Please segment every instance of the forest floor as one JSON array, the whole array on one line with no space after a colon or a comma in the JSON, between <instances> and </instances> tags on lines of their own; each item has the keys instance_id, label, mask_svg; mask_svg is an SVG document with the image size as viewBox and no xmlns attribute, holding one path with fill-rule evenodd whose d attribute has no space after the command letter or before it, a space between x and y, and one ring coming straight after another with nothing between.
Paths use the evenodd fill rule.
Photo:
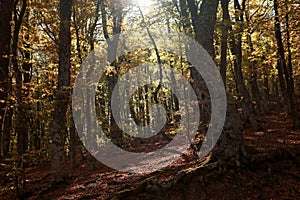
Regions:
<instances>
[{"instance_id":1,"label":"forest floor","mask_svg":"<svg viewBox=\"0 0 300 200\"><path fill-rule=\"evenodd\" d=\"M261 128L258 132L247 128L245 132L245 141L249 152L252 156L252 160L259 160L262 162L252 162L251 166L246 166L239 169L229 169L221 173L216 170L214 179L206 180L205 185L198 185L198 190L204 191L197 196L187 194L184 198L179 195L167 198L159 198L159 193L156 199L263 199L300 199L300 131L293 130L291 126L291 119L283 113L257 117ZM151 197L143 197L128 198L114 197L114 195L124 191L130 191L141 186L147 178L154 177L152 181L159 183L166 183L172 179L180 171L184 169L192 168L198 165L199 160L188 158L183 158L167 168L163 172L155 176L155 173L138 175L127 173L121 173L111 169L103 165L99 162L95 163L95 170L90 171L87 163L87 159L79 161L79 167L75 169L70 168L70 162L66 165L69 175L68 184L62 185L55 190L50 189L51 177L51 169L49 163L45 163L30 169L26 173L26 191L24 194L24 199L128 199L154 199ZM13 184L12 184L0 190L0 199L14 199ZM278 153L274 156L269 156L270 152L279 149L286 153ZM192 192L190 189L185 189L187 193ZM171 189L170 193L177 193Z\"/></svg>"}]
</instances>

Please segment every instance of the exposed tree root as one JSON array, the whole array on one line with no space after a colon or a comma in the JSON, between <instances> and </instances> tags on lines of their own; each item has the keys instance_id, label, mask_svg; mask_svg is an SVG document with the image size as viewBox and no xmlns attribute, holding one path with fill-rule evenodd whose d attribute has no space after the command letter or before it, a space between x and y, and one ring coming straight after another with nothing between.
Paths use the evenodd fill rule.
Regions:
<instances>
[{"instance_id":1,"label":"exposed tree root","mask_svg":"<svg viewBox=\"0 0 300 200\"><path fill-rule=\"evenodd\" d=\"M148 177L144 178L139 183L135 183L137 187L130 189L122 189L106 199L112 200L123 199L129 200L134 199L158 199L156 200L165 199L189 199L208 199L212 194L208 186L213 185L215 181L224 179L228 171L238 174L243 170L247 169L250 170L263 170L271 177L273 172L280 172L289 174L299 180L299 174L294 173L292 174L288 171L282 168L282 166L276 163L287 159L297 165L300 161L299 157L300 153L300 145L297 146L277 149L275 150L271 150L259 155L253 155L251 160L247 165L233 168L231 164L226 168L223 162L221 167L217 162L207 164L203 166L198 166L182 170L175 174L172 179L165 181L160 181L160 176L164 175L164 169ZM238 184L238 180L236 180L236 184Z\"/></svg>"}]
</instances>

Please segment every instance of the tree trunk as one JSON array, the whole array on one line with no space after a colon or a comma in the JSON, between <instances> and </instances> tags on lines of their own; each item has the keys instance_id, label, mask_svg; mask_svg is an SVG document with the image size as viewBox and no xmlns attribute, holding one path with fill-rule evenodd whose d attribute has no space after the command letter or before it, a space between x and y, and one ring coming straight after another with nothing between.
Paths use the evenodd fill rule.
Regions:
<instances>
[{"instance_id":1,"label":"tree trunk","mask_svg":"<svg viewBox=\"0 0 300 200\"><path fill-rule=\"evenodd\" d=\"M119 38L118 36L121 32L121 28L123 21L123 7L122 3L114 2L113 3L110 8L112 13L113 13L112 18L113 23L112 32L112 37L109 36L108 29L107 18L106 7L102 1L101 6L103 30L103 33L108 45L108 56L107 60L109 61L111 66L113 67L115 72L110 72L106 77L107 82L108 86L108 117L111 134L113 134L116 139L121 142L122 138L122 131L118 127L112 114L111 100L113 91L114 89L117 94L119 89L120 88L115 87L118 79L119 69L117 65L118 58L116 56L118 45ZM116 108L117 111L121 109Z\"/></svg>"},{"instance_id":2,"label":"tree trunk","mask_svg":"<svg viewBox=\"0 0 300 200\"><path fill-rule=\"evenodd\" d=\"M228 34L229 26L231 22L229 16L229 10L228 8L229 0L221 0L221 3L223 15L223 19L222 23L223 27L222 26L221 44L221 49L220 68L220 73L223 80L223 82L226 88L226 80L227 62L227 50L228 44L227 46L228 40Z\"/></svg>"},{"instance_id":3,"label":"tree trunk","mask_svg":"<svg viewBox=\"0 0 300 200\"><path fill-rule=\"evenodd\" d=\"M69 147L70 149L70 156L71 166L72 168L76 168L78 167L78 163L76 161L76 149L78 141L78 137L75 126L73 118L71 118L71 125L69 129L69 133L70 143Z\"/></svg>"},{"instance_id":4,"label":"tree trunk","mask_svg":"<svg viewBox=\"0 0 300 200\"><path fill-rule=\"evenodd\" d=\"M9 154L10 132L10 127L6 126L10 124L10 108L8 100L8 95L10 88L9 72L10 58L11 50L10 52L11 40L11 28L12 14L14 3L14 1L8 1L2 0L0 3L0 62L0 149L0 157L5 157Z\"/></svg>"},{"instance_id":5,"label":"tree trunk","mask_svg":"<svg viewBox=\"0 0 300 200\"><path fill-rule=\"evenodd\" d=\"M22 23L25 13L27 5L26 0L23 0L21 9L20 14L18 14L17 9L17 5L15 5L14 10L14 25L15 23L14 30L12 46L12 56L13 54L12 62L16 80L16 88L15 92L16 98L16 125L17 143L18 155L21 157L27 149L28 135L26 116L26 114L24 110L22 89L23 83L23 74L18 63L18 48L19 36Z\"/></svg>"},{"instance_id":6,"label":"tree trunk","mask_svg":"<svg viewBox=\"0 0 300 200\"><path fill-rule=\"evenodd\" d=\"M25 36L24 46L25 48L23 52L25 60L24 58L24 60L21 67L22 69L23 81L22 96L22 100L23 108L24 112L29 113L31 112L29 103L27 103L23 100L29 97L30 93L30 87L29 82L30 84L32 76L31 72L32 70L31 55L30 48L31 46L29 42L28 41L30 36L27 32ZM26 139L25 143L28 144L28 134L31 139L34 131L32 129L30 132L30 136L28 132L29 126L29 122L28 115L23 117L26 119L26 132L27 136L25 136ZM26 21L24 21L26 28L30 28L29 22L30 24L29 17L30 13L31 12L27 11L25 17ZM34 142L38 142L39 138L36 138L37 141Z\"/></svg>"},{"instance_id":7,"label":"tree trunk","mask_svg":"<svg viewBox=\"0 0 300 200\"><path fill-rule=\"evenodd\" d=\"M261 100L262 96L257 83L257 66L258 64L256 60L251 60L249 61L250 75L250 83L252 98L255 103L255 106L253 107L253 111L263 114L264 113L264 109L263 109ZM249 32L247 36L247 41L250 48L250 52L249 50L248 53L250 56L253 51L254 53L254 49L251 37L251 33Z\"/></svg>"},{"instance_id":8,"label":"tree trunk","mask_svg":"<svg viewBox=\"0 0 300 200\"><path fill-rule=\"evenodd\" d=\"M295 101L293 89L293 85L292 87L293 81L292 72L288 70L286 64L284 48L282 38L279 15L278 6L278 0L274 0L275 23L275 35L277 43L278 49L277 53L278 55L278 62L277 66L279 78L282 79L283 77L282 71L284 74L285 79L286 91L283 92L288 96L286 96L289 102L290 110L293 121L293 124L295 128L300 128L300 124L298 119L297 118L297 114ZM285 80L281 80L282 83Z\"/></svg>"},{"instance_id":9,"label":"tree trunk","mask_svg":"<svg viewBox=\"0 0 300 200\"><path fill-rule=\"evenodd\" d=\"M239 164L245 160L241 158L246 158L247 155L245 150L241 128L241 121L235 105L235 102L232 97L228 96L227 116L223 130L221 136L212 153L212 159L216 160L220 163L232 164ZM204 48L210 54L213 59L214 57L214 46L213 39L214 31L216 20L216 16L218 4L219 0L204 0L201 5L200 10L200 14L198 14L197 7L194 0L188 0L189 6L190 11L192 16L192 21L196 37L196 39ZM195 81L191 84L195 90L199 100L203 100L202 96L206 94L205 88L200 89L199 93L199 88L201 85L201 79L199 73L195 72L192 67L191 71L192 77ZM210 112L210 102L202 102L209 105L203 105L207 108L207 112ZM228 11L223 13L227 15L225 18L229 19ZM223 2L223 8L225 4L229 2ZM209 97L205 97L205 99L209 99Z\"/></svg>"},{"instance_id":10,"label":"tree trunk","mask_svg":"<svg viewBox=\"0 0 300 200\"><path fill-rule=\"evenodd\" d=\"M179 0L180 10L181 19L183 28L183 31L188 34L190 33L191 24L189 18L188 8L187 1L185 0Z\"/></svg>"},{"instance_id":11,"label":"tree trunk","mask_svg":"<svg viewBox=\"0 0 300 200\"><path fill-rule=\"evenodd\" d=\"M65 155L64 148L66 133L66 114L69 102L70 90L70 53L71 39L70 24L72 8L72 0L60 0L60 31L59 36L60 40L59 47L59 62L58 79L58 83L57 90L55 96L55 108L50 129L51 137L51 168L52 182L53 186L60 182L64 182L66 177L65 162Z\"/></svg>"},{"instance_id":12,"label":"tree trunk","mask_svg":"<svg viewBox=\"0 0 300 200\"><path fill-rule=\"evenodd\" d=\"M242 108L244 120L248 121L249 122L251 127L255 128L257 127L257 123L255 119L254 118L253 111L251 106L251 102L249 94L249 91L245 84L243 75L242 70L242 36L243 26L242 24L244 19L243 14L245 0L243 2L243 8L241 8L241 7L238 0L234 0L235 12L235 18L236 22L240 24L237 31L238 33L236 39L233 32L231 33L230 37L230 41L231 51L234 56L234 68L235 78L237 89L237 91ZM232 26L230 29L231 29L232 32Z\"/></svg>"},{"instance_id":13,"label":"tree trunk","mask_svg":"<svg viewBox=\"0 0 300 200\"><path fill-rule=\"evenodd\" d=\"M227 111L226 118L222 133L217 143L212 152L212 160L218 161L222 165L240 166L241 164L245 164L248 160L248 156L245 147L243 135L243 128L240 117L239 113L238 113L235 101L232 97L228 95L227 100Z\"/></svg>"},{"instance_id":14,"label":"tree trunk","mask_svg":"<svg viewBox=\"0 0 300 200\"><path fill-rule=\"evenodd\" d=\"M17 2L14 6L14 29L12 47L12 56L13 54L12 62L15 76L16 80L16 87L15 91L16 103L15 107L16 113L16 125L15 130L17 137L17 146L16 171L19 172L15 174L15 184L16 194L18 197L22 196L21 192L22 193L25 187L25 174L24 170L25 168L24 164L25 158L24 160L23 155L27 149L28 141L28 129L25 110L24 111L23 92L22 88L23 84L23 74L18 63L18 48L19 36L24 15L26 10L27 4L26 0L23 0L21 9L19 15L17 9L18 5Z\"/></svg>"},{"instance_id":15,"label":"tree trunk","mask_svg":"<svg viewBox=\"0 0 300 200\"><path fill-rule=\"evenodd\" d=\"M294 86L293 71L292 60L291 43L290 38L289 17L289 13L287 1L285 0L286 13L285 17L286 25L286 36L287 44L288 60L287 65L289 77L289 82L291 89L291 90L294 95Z\"/></svg>"},{"instance_id":16,"label":"tree trunk","mask_svg":"<svg viewBox=\"0 0 300 200\"><path fill-rule=\"evenodd\" d=\"M286 23L286 38L287 42L288 60L287 67L288 69L290 90L291 95L290 95L292 99L292 103L293 103L295 108L294 109L292 112L292 114L294 126L295 129L300 129L300 119L298 115L297 110L298 110L297 105L295 91L294 81L293 72L292 58L291 45L290 37L289 18L289 13L287 1L285 0L286 12L286 17L285 15ZM292 105L291 107L293 107Z\"/></svg>"},{"instance_id":17,"label":"tree trunk","mask_svg":"<svg viewBox=\"0 0 300 200\"><path fill-rule=\"evenodd\" d=\"M219 0L203 0L201 5L200 8L200 12L199 14L198 9L195 0L188 0L188 4L189 8L192 18L192 23L194 30L195 35L195 39L198 43L202 45L205 50L210 54L213 59L215 58L214 44L214 33L216 21L216 17L217 9L219 2Z\"/></svg>"}]
</instances>

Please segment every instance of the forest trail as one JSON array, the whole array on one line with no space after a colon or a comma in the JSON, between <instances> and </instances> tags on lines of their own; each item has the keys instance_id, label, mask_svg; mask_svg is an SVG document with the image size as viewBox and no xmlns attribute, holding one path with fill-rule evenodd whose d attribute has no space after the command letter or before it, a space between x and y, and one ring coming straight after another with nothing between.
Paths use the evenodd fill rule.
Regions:
<instances>
[{"instance_id":1,"label":"forest trail","mask_svg":"<svg viewBox=\"0 0 300 200\"><path fill-rule=\"evenodd\" d=\"M140 196L136 194L140 188L145 187L150 191L155 191L157 196L162 199L169 195L170 199L184 199L185 194L189 200L200 196L203 199L299 199L300 195L300 131L292 130L291 123L291 119L283 113L277 115L268 115L257 118L261 127L259 131L255 131L248 129L245 134L245 140L248 152L251 153L252 159L251 166L239 169L229 169L225 171L220 171L216 169L208 172L203 185L192 186L194 180L189 180L181 189L177 189L178 185L171 184L181 171L186 169L191 170L198 167L200 161L192 158L185 158L178 160L172 165L163 170L165 173L155 172L151 174L138 175L127 173L120 173L105 166L99 162L95 163L95 170L90 173L86 160L80 161L80 167L73 169L69 167L71 163L67 163L69 175L68 185L64 185L54 190L49 190L51 179L51 174L50 163L44 163L37 167L30 169L26 172L27 188L31 188L25 193L26 199L103 199L117 195L122 195L114 199L152 199L151 194L140 192ZM10 186L1 191L1 197L8 199L13 199L13 193L9 190ZM166 188L170 187L173 192L168 193Z\"/></svg>"},{"instance_id":2,"label":"forest trail","mask_svg":"<svg viewBox=\"0 0 300 200\"><path fill-rule=\"evenodd\" d=\"M245 0L203 0L199 1L183 0L131 0L127 1L113 0L63 0L41 1L20 0L16 1L0 1L0 199L50 199L141 199L145 200L254 199L300 199L300 89L299 30L300 4L292 0L257 1ZM140 155L128 156L119 154L120 148L106 147L107 138L123 149ZM200 159L197 152L201 143L200 151L217 141L212 153ZM224 127L220 138L214 134L219 126ZM179 131L187 134L181 139ZM97 154L101 156L101 162L96 160ZM135 125L146 126L141 129ZM127 170L122 172L113 169Z\"/></svg>"}]
</instances>

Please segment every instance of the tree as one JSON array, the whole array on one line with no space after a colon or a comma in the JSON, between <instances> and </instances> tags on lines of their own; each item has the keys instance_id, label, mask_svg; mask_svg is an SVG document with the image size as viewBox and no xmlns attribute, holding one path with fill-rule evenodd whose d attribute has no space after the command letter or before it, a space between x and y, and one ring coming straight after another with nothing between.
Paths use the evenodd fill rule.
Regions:
<instances>
[{"instance_id":1,"label":"tree","mask_svg":"<svg viewBox=\"0 0 300 200\"><path fill-rule=\"evenodd\" d=\"M222 77L224 85L225 85L226 88L226 80L227 62L227 50L228 44L227 46L228 40L228 33L230 26L231 21L230 20L228 5L229 4L229 0L221 0L222 14L222 26L221 45L221 49L220 68L220 73Z\"/></svg>"},{"instance_id":2,"label":"tree","mask_svg":"<svg viewBox=\"0 0 300 200\"><path fill-rule=\"evenodd\" d=\"M291 55L290 48L290 37L288 28L289 26L288 18L289 18L287 13L286 20L287 30L288 56L289 54L288 63L288 67L287 64L286 63L284 45L283 46L281 27L281 23L279 17L279 9L278 11L279 4L278 0L274 0L275 24L274 23L275 31L275 36L277 44L277 49L278 59L277 63L278 75L280 80L281 86L282 92L283 90L283 95L285 95L288 100L290 108L290 112L293 120L293 124L295 128L300 128L300 124L299 120L297 116L297 111L294 94L294 83L293 78L292 65L290 55ZM285 78L285 82L284 82L283 78L284 76ZM287 68L289 67L290 69Z\"/></svg>"},{"instance_id":3,"label":"tree","mask_svg":"<svg viewBox=\"0 0 300 200\"><path fill-rule=\"evenodd\" d=\"M254 118L253 111L251 104L251 100L249 95L249 91L245 84L244 78L242 70L242 41L244 17L245 4L245 0L242 1L242 7L240 4L238 0L234 0L235 14L235 20L237 24L237 33L235 37L235 35L232 27L230 24L230 30L231 32L229 41L230 47L231 52L234 58L233 57L234 67L234 73L237 91L239 101L241 102L244 119L246 121L250 122L251 127L256 128L257 126L256 120ZM229 13L228 10L227 13Z\"/></svg>"},{"instance_id":4,"label":"tree","mask_svg":"<svg viewBox=\"0 0 300 200\"><path fill-rule=\"evenodd\" d=\"M217 144L214 148L212 155L213 159L221 163L226 160L230 164L238 164L245 161L247 154L245 150L241 128L240 118L233 98L229 95L228 97L227 116L221 136ZM214 60L215 56L214 45L214 33L216 21L217 9L219 1L217 0L203 0L200 9L200 13L198 13L197 5L194 0L188 0L188 5L192 18L192 23L194 30L195 38L211 56ZM201 79L199 74L192 68L192 78L195 80L192 84L198 96L200 103L203 99L203 95L206 92L199 91L199 87L201 84ZM225 14L225 19L230 18ZM227 8L224 5L224 1L223 4L223 8ZM222 11L229 13L227 10Z\"/></svg>"},{"instance_id":5,"label":"tree","mask_svg":"<svg viewBox=\"0 0 300 200\"><path fill-rule=\"evenodd\" d=\"M216 21L217 16L216 16L218 4L219 4L219 0L209 0L211 1L206 0L202 1L200 8L200 12L198 9L195 0L188 0L188 6L190 11L192 23L194 30L195 36L195 40L201 44L206 51L210 54L213 59L215 58L214 43L214 33Z\"/></svg>"},{"instance_id":6,"label":"tree","mask_svg":"<svg viewBox=\"0 0 300 200\"><path fill-rule=\"evenodd\" d=\"M53 185L65 181L66 177L65 164L65 155L64 148L66 133L66 113L68 108L70 93L70 57L71 53L70 49L71 43L71 33L70 31L72 7L72 0L60 0L60 21L59 44L59 62L58 81L57 88L55 96L55 108L50 129L51 139L51 169L52 181Z\"/></svg>"},{"instance_id":7,"label":"tree","mask_svg":"<svg viewBox=\"0 0 300 200\"><path fill-rule=\"evenodd\" d=\"M11 84L9 77L9 70L11 50L11 29L12 13L14 6L14 1L8 1L2 0L0 3L0 30L1 28L0 35L0 147L1 149L0 156L5 157L9 154L10 135L10 131L11 111L8 96Z\"/></svg>"},{"instance_id":8,"label":"tree","mask_svg":"<svg viewBox=\"0 0 300 200\"><path fill-rule=\"evenodd\" d=\"M19 175L17 172L15 179L15 183L17 196L20 196L19 185L21 182L21 190L23 190L25 186L25 181L24 164L21 164L24 162L23 155L27 149L28 141L28 130L27 117L25 111L23 99L23 74L21 70L21 66L19 66L18 59L18 49L19 37L22 24L23 18L26 12L27 4L27 0L23 0L22 5L18 13L18 5L19 1L15 1L14 8L14 26L12 46L12 54L13 56L12 61L16 82L15 96L16 98L16 126L15 131L17 135L17 148L16 169L21 171L20 177L22 178L19 182Z\"/></svg>"},{"instance_id":9,"label":"tree","mask_svg":"<svg viewBox=\"0 0 300 200\"><path fill-rule=\"evenodd\" d=\"M109 7L103 2L101 2L102 22L102 29L105 40L106 39L108 46L108 55L107 60L111 62L110 64L113 70L107 74L108 95L109 99L111 99L112 94L113 90L118 91L118 87L115 87L118 80L120 69L118 65L118 58L116 58L117 50L118 49L119 35L117 35L121 33L122 29L121 29L124 17L123 4L124 3L113 0L114 1L109 2ZM117 126L114 118L112 114L112 108L111 101L109 100L108 104L108 108L109 112L108 115L110 127L110 130L115 129ZM107 22L108 14L106 10L107 6L109 9L112 16L112 33L110 34L108 30L108 20ZM115 137L122 140L122 135L119 130Z\"/></svg>"}]
</instances>

